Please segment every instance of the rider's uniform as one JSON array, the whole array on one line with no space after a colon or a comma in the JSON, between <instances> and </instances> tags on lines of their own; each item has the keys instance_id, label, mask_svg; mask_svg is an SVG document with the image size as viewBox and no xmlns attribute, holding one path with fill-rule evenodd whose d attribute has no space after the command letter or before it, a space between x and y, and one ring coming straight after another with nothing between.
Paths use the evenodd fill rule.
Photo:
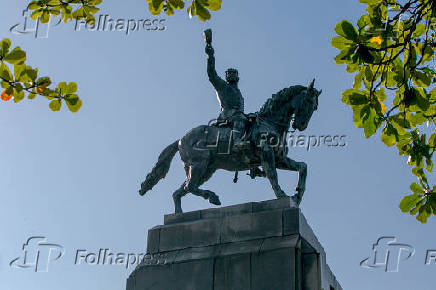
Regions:
<instances>
[{"instance_id":1,"label":"rider's uniform","mask_svg":"<svg viewBox=\"0 0 436 290\"><path fill-rule=\"evenodd\" d=\"M240 138L244 135L247 119L244 113L244 99L239 89L235 86L230 85L225 81L219 77L215 69L215 59L212 54L208 59L208 63L207 70L209 79L212 84L216 90L217 97L220 105L221 112L218 118L218 123L229 122L233 126L234 134L235 138Z\"/></svg>"}]
</instances>

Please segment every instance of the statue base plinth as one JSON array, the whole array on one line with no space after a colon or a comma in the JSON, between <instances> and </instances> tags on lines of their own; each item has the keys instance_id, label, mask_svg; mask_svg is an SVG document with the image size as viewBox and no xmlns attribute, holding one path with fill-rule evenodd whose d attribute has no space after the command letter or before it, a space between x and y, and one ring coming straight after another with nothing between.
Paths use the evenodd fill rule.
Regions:
<instances>
[{"instance_id":1,"label":"statue base plinth","mask_svg":"<svg viewBox=\"0 0 436 290\"><path fill-rule=\"evenodd\" d=\"M246 203L233 206L195 211L181 214L165 215L164 225L151 228L148 233L147 256L128 278L127 290L265 290L343 290L327 264L324 250L300 210L290 206L290 198L285 199Z\"/></svg>"}]
</instances>

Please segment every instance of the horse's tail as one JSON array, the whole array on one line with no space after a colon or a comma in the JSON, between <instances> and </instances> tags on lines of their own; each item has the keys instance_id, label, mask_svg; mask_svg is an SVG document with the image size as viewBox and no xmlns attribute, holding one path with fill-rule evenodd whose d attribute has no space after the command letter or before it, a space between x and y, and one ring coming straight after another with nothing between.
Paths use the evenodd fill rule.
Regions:
<instances>
[{"instance_id":1,"label":"horse's tail","mask_svg":"<svg viewBox=\"0 0 436 290\"><path fill-rule=\"evenodd\" d=\"M165 148L159 156L158 161L151 171L147 176L145 181L141 185L141 189L138 191L141 196L146 194L150 190L162 179L165 177L169 170L171 162L175 155L178 151L178 140L173 143Z\"/></svg>"}]
</instances>

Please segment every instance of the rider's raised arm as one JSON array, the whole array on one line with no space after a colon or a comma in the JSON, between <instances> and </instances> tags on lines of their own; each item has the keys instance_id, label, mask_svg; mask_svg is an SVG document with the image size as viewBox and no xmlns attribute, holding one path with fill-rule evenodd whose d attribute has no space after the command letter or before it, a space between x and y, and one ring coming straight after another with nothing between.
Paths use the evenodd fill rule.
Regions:
<instances>
[{"instance_id":1,"label":"rider's raised arm","mask_svg":"<svg viewBox=\"0 0 436 290\"><path fill-rule=\"evenodd\" d=\"M218 75L215 68L215 62L214 51L211 45L207 45L206 48L206 53L208 54L207 67L207 71L209 79L212 84L215 88L217 91L221 88L226 85L226 82L218 76Z\"/></svg>"}]
</instances>

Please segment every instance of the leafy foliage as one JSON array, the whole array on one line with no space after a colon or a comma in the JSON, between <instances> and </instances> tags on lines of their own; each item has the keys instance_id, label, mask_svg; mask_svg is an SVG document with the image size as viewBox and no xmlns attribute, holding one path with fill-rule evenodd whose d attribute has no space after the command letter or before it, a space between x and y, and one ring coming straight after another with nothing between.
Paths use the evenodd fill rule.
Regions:
<instances>
[{"instance_id":1,"label":"leafy foliage","mask_svg":"<svg viewBox=\"0 0 436 290\"><path fill-rule=\"evenodd\" d=\"M77 94L77 86L74 82L70 83L61 82L56 87L52 86L51 78L47 77L38 77L38 68L33 68L25 64L26 58L26 53L19 47L11 48L11 41L7 39L0 40L0 78L2 90L1 98L4 102L13 99L16 104L26 98L30 99L34 99L37 95L42 96L50 100L49 106L52 111L59 111L64 102L71 112L76 112L81 108L82 102Z\"/></svg>"},{"instance_id":2,"label":"leafy foliage","mask_svg":"<svg viewBox=\"0 0 436 290\"><path fill-rule=\"evenodd\" d=\"M221 0L192 0L190 4L187 8L188 15L192 18L193 16L197 16L198 20L205 21L211 18L210 11L218 11L221 7ZM146 0L148 4L149 11L154 15L159 15L164 11L166 15L170 16L174 14L174 10L181 9L185 8L185 0Z\"/></svg>"},{"instance_id":3,"label":"leafy foliage","mask_svg":"<svg viewBox=\"0 0 436 290\"><path fill-rule=\"evenodd\" d=\"M362 3L367 4L366 13L359 18L355 26L345 19L336 25L335 30L338 35L332 39L331 45L341 51L335 58L336 64L345 64L347 72L355 75L353 87L343 92L342 102L350 106L353 112L353 121L356 127L363 129L365 137L369 138L381 130L381 142L390 147L396 145L399 155L408 157L408 164L413 167L412 172L418 179L418 183L413 183L410 187L413 194L403 198L400 204L400 209L413 215L424 224L432 213L436 216L436 187L429 184L426 173L432 173L433 169L432 159L436 145L436 85L434 55L436 47L436 1L430 0L358 0Z\"/></svg>"},{"instance_id":4,"label":"leafy foliage","mask_svg":"<svg viewBox=\"0 0 436 290\"><path fill-rule=\"evenodd\" d=\"M28 9L32 11L31 18L35 20L39 19L43 23L48 23L51 16L55 17L60 15L62 19L65 23L73 19L83 19L89 23L91 23L95 21L94 13L95 14L100 10L95 6L101 4L102 0L39 0L37 1L31 1L28 6Z\"/></svg>"},{"instance_id":5,"label":"leafy foliage","mask_svg":"<svg viewBox=\"0 0 436 290\"><path fill-rule=\"evenodd\" d=\"M37 1L32 1L28 6L29 10L34 11L31 15L32 19L36 20L39 19L43 23L48 23L52 16L56 17L60 15L65 23L74 19L83 19L89 23L93 23L95 20L95 14L100 10L96 6L102 3L102 0L39 0ZM222 0L191 0L189 5L187 8L187 13L191 18L195 16L202 21L210 20L211 16L210 11L218 11L221 7ZM168 16L173 15L175 10L184 9L189 0L147 0L149 12L153 15L159 15L163 12Z\"/></svg>"}]
</instances>

